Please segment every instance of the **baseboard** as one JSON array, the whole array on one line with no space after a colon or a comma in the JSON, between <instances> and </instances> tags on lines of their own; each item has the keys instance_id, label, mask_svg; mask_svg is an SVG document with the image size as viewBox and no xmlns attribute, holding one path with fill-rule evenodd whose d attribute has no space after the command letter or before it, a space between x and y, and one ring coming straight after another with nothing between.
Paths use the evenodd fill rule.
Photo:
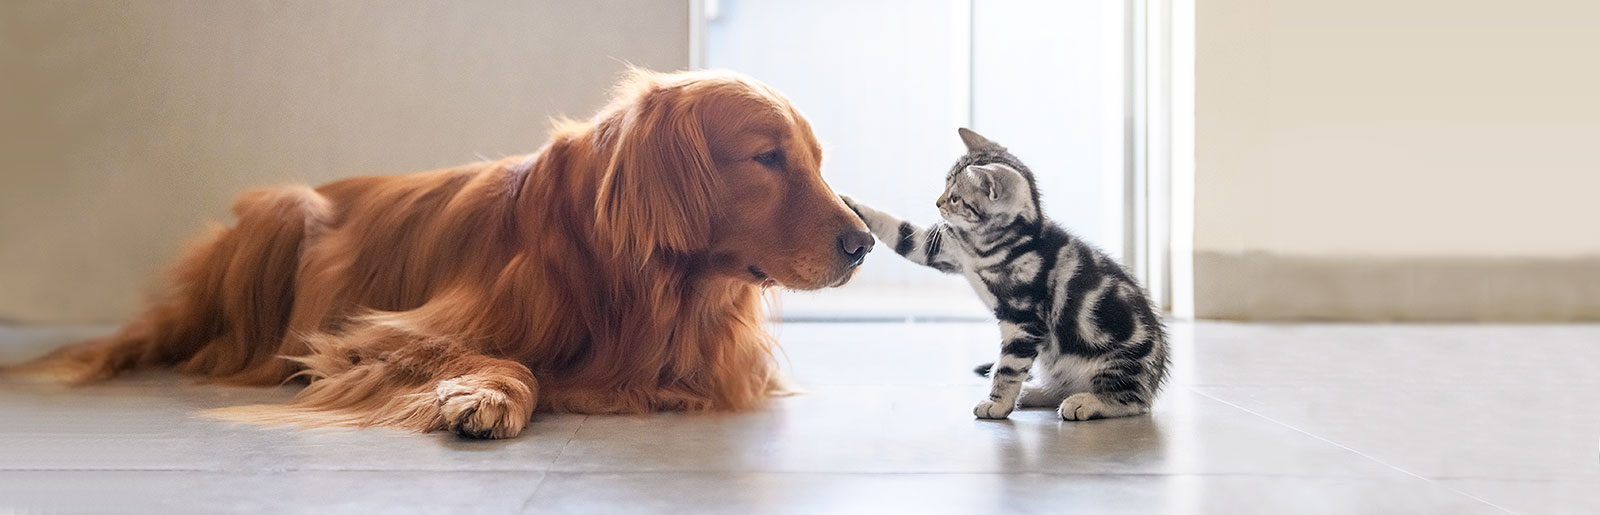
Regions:
<instances>
[{"instance_id":1,"label":"baseboard","mask_svg":"<svg viewBox=\"0 0 1600 515\"><path fill-rule=\"evenodd\" d=\"M1194 261L1196 316L1200 318L1273 321L1303 320L1485 322L1563 322L1600 321L1600 255L1565 258L1358 258L1285 255L1259 252L1233 253L1198 251Z\"/></svg>"},{"instance_id":2,"label":"baseboard","mask_svg":"<svg viewBox=\"0 0 1600 515\"><path fill-rule=\"evenodd\" d=\"M833 321L923 321L990 321L992 316L981 300L963 283L959 288L907 288L856 286L807 292L785 292L778 294L771 316L775 321L798 322Z\"/></svg>"}]
</instances>

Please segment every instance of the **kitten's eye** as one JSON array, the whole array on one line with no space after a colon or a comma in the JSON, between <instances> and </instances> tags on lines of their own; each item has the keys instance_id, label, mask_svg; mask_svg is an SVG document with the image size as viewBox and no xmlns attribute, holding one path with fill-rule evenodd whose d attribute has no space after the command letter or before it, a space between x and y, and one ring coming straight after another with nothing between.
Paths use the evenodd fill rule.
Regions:
<instances>
[{"instance_id":1,"label":"kitten's eye","mask_svg":"<svg viewBox=\"0 0 1600 515\"><path fill-rule=\"evenodd\" d=\"M762 165L771 169L776 170L782 169L785 163L785 157L781 149L776 149L756 155L753 160Z\"/></svg>"}]
</instances>

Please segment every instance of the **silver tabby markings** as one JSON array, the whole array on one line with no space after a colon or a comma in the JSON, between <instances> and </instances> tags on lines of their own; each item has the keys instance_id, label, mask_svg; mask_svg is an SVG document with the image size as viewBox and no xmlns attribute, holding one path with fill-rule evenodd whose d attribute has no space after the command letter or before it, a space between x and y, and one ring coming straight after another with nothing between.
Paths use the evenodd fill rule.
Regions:
<instances>
[{"instance_id":1,"label":"silver tabby markings","mask_svg":"<svg viewBox=\"0 0 1600 515\"><path fill-rule=\"evenodd\" d=\"M1002 337L1000 359L976 370L993 378L990 396L973 409L977 418L1006 418L1019 403L1025 407L1057 407L1062 418L1074 421L1145 414L1163 383L1169 363L1167 337L1160 318L1144 290L1120 264L1043 216L1032 171L1003 147L965 128L959 132L969 151L947 173L945 191L936 201L943 220L925 229L847 198L845 202L861 216L873 234L911 261L945 272L963 274L999 321Z\"/></svg>"}]
</instances>

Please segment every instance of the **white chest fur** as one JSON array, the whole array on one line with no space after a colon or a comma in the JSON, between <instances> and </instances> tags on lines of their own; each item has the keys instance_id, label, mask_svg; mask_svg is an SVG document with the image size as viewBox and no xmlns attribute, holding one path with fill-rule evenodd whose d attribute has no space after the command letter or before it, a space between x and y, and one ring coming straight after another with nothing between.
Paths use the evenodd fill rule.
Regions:
<instances>
[{"instance_id":1,"label":"white chest fur","mask_svg":"<svg viewBox=\"0 0 1600 515\"><path fill-rule=\"evenodd\" d=\"M997 299L992 293L979 275L977 270L979 266L975 259L968 255L962 255L960 258L963 275L988 308L992 311L997 307Z\"/></svg>"}]
</instances>

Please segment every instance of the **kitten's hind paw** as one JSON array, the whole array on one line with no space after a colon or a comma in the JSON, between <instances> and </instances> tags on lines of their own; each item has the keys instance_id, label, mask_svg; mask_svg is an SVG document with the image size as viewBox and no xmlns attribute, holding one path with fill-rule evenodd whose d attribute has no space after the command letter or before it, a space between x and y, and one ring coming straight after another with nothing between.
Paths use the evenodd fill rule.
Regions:
<instances>
[{"instance_id":1,"label":"kitten's hind paw","mask_svg":"<svg viewBox=\"0 0 1600 515\"><path fill-rule=\"evenodd\" d=\"M985 400L977 405L973 411L976 418L983 419L1005 419L1014 409L1014 403L1002 403L992 400Z\"/></svg>"},{"instance_id":2,"label":"kitten's hind paw","mask_svg":"<svg viewBox=\"0 0 1600 515\"><path fill-rule=\"evenodd\" d=\"M1108 404L1092 393L1079 393L1070 396L1061 403L1059 413L1062 419L1070 421L1079 421L1130 416L1145 413L1148 409L1143 405Z\"/></svg>"},{"instance_id":3,"label":"kitten's hind paw","mask_svg":"<svg viewBox=\"0 0 1600 515\"><path fill-rule=\"evenodd\" d=\"M1101 417L1101 411L1106 407L1097 397L1089 393L1079 393L1070 396L1062 402L1059 408L1059 413L1062 419L1072 421L1090 420Z\"/></svg>"}]
</instances>

